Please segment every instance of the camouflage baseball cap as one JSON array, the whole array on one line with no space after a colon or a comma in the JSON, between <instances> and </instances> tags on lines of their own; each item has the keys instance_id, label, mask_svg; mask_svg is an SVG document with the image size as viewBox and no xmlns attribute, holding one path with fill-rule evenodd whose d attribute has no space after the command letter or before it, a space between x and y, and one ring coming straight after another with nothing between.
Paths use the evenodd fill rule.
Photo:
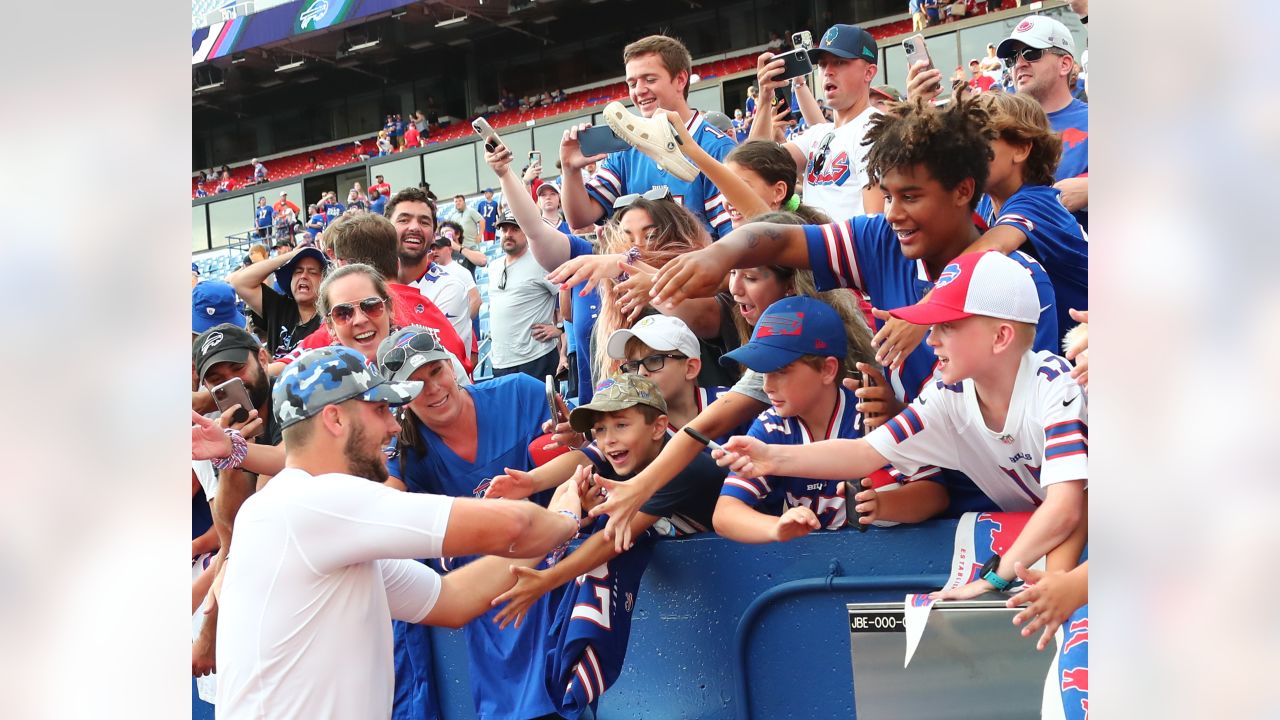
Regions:
<instances>
[{"instance_id":1,"label":"camouflage baseball cap","mask_svg":"<svg viewBox=\"0 0 1280 720\"><path fill-rule=\"evenodd\" d=\"M335 345L309 351L301 355L282 372L272 390L274 411L281 430L316 415L326 406L357 398L369 402L387 402L393 405L402 405L413 399L422 390L422 382L389 382L357 351L348 347Z\"/></svg>"},{"instance_id":2,"label":"camouflage baseball cap","mask_svg":"<svg viewBox=\"0 0 1280 720\"><path fill-rule=\"evenodd\" d=\"M666 403L653 381L636 374L620 374L602 381L597 386L591 403L578 407L571 411L569 421L575 431L584 432L589 431L595 419L595 413L620 411L643 403L664 413L668 412Z\"/></svg>"}]
</instances>

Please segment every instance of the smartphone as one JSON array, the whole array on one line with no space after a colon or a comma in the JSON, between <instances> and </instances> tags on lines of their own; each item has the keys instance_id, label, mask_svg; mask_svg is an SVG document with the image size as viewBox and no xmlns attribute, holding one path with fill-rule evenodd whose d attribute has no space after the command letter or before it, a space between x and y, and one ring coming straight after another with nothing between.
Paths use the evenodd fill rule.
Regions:
<instances>
[{"instance_id":1,"label":"smartphone","mask_svg":"<svg viewBox=\"0 0 1280 720\"><path fill-rule=\"evenodd\" d=\"M866 532L870 526L860 522L860 518L866 514L852 509L857 505L855 498L856 494L864 490L861 479L855 480L845 480L845 499L846 507L853 512L846 511L846 525L851 525L855 526L858 532Z\"/></svg>"},{"instance_id":2,"label":"smartphone","mask_svg":"<svg viewBox=\"0 0 1280 720\"><path fill-rule=\"evenodd\" d=\"M531 151L529 154L529 166L541 165L541 155L540 151Z\"/></svg>"},{"instance_id":3,"label":"smartphone","mask_svg":"<svg viewBox=\"0 0 1280 720\"><path fill-rule=\"evenodd\" d=\"M811 32L806 30L795 33L792 36L793 47L798 48L803 48L807 49L812 47L812 36Z\"/></svg>"},{"instance_id":4,"label":"smartphone","mask_svg":"<svg viewBox=\"0 0 1280 720\"><path fill-rule=\"evenodd\" d=\"M225 413L233 406L239 405L232 418L235 423L242 423L248 420L250 410L254 408L244 383L240 378L233 378L212 388L211 392L219 410ZM246 438L256 437L258 432L245 435Z\"/></svg>"},{"instance_id":5,"label":"smartphone","mask_svg":"<svg viewBox=\"0 0 1280 720\"><path fill-rule=\"evenodd\" d=\"M600 154L612 153L630 149L631 145L617 136L609 126L605 125L590 127L577 133L582 155L589 157Z\"/></svg>"},{"instance_id":6,"label":"smartphone","mask_svg":"<svg viewBox=\"0 0 1280 720\"><path fill-rule=\"evenodd\" d=\"M798 48L778 56L774 59L780 58L784 60L783 72L772 79L776 80L788 80L810 74L813 70L813 66L809 58L807 49Z\"/></svg>"},{"instance_id":7,"label":"smartphone","mask_svg":"<svg viewBox=\"0 0 1280 720\"><path fill-rule=\"evenodd\" d=\"M919 61L922 60L926 61L928 68L933 68L933 64L926 45L924 36L918 33L908 37L902 41L902 46L906 55L908 69Z\"/></svg>"},{"instance_id":8,"label":"smartphone","mask_svg":"<svg viewBox=\"0 0 1280 720\"><path fill-rule=\"evenodd\" d=\"M560 402L555 389L555 380L553 375L547 375L545 378L545 385L547 400L550 412L550 417L556 425L567 422L568 419L561 410Z\"/></svg>"},{"instance_id":9,"label":"smartphone","mask_svg":"<svg viewBox=\"0 0 1280 720\"><path fill-rule=\"evenodd\" d=\"M870 375L865 372L860 372L861 387L866 388L875 387L875 384ZM864 413L864 424L866 419L876 418L879 417L879 413Z\"/></svg>"},{"instance_id":10,"label":"smartphone","mask_svg":"<svg viewBox=\"0 0 1280 720\"><path fill-rule=\"evenodd\" d=\"M501 145L501 141L496 133L485 118L481 117L472 122L473 130L484 139L486 151L493 152Z\"/></svg>"}]
</instances>

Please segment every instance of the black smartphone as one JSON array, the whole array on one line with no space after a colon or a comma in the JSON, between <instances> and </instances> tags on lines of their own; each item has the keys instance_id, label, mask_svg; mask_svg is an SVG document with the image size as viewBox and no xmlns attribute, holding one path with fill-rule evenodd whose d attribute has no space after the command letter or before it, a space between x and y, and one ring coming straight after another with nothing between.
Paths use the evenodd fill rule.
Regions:
<instances>
[{"instance_id":1,"label":"black smartphone","mask_svg":"<svg viewBox=\"0 0 1280 720\"><path fill-rule=\"evenodd\" d=\"M608 125L588 127L577 134L583 156L589 157L600 154L612 153L630 149L631 145L617 136Z\"/></svg>"},{"instance_id":2,"label":"black smartphone","mask_svg":"<svg viewBox=\"0 0 1280 720\"><path fill-rule=\"evenodd\" d=\"M809 58L807 49L798 48L778 56L774 59L780 58L784 60L783 71L772 79L776 80L788 80L809 74L813 71L813 66Z\"/></svg>"},{"instance_id":3,"label":"black smartphone","mask_svg":"<svg viewBox=\"0 0 1280 720\"><path fill-rule=\"evenodd\" d=\"M546 394L551 418L553 423L557 425L569 421L562 411L555 388L555 380L553 375L546 375L545 380Z\"/></svg>"},{"instance_id":4,"label":"black smartphone","mask_svg":"<svg viewBox=\"0 0 1280 720\"><path fill-rule=\"evenodd\" d=\"M875 384L868 373L864 372L860 372L861 387L866 388L875 387ZM864 413L864 424L867 419L879 417L879 413Z\"/></svg>"}]
</instances>

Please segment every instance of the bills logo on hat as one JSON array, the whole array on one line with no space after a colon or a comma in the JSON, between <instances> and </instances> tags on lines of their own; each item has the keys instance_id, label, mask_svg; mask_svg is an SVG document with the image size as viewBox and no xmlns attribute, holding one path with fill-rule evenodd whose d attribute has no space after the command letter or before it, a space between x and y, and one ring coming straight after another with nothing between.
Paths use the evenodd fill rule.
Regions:
<instances>
[{"instance_id":1,"label":"bills logo on hat","mask_svg":"<svg viewBox=\"0 0 1280 720\"><path fill-rule=\"evenodd\" d=\"M212 307L206 307L206 312L209 316L213 316L216 312L216 308Z\"/></svg>"},{"instance_id":2,"label":"bills logo on hat","mask_svg":"<svg viewBox=\"0 0 1280 720\"><path fill-rule=\"evenodd\" d=\"M201 347L201 354L207 354L211 348L215 347L221 343L224 337L221 332L215 332L210 334Z\"/></svg>"},{"instance_id":3,"label":"bills logo on hat","mask_svg":"<svg viewBox=\"0 0 1280 720\"><path fill-rule=\"evenodd\" d=\"M955 263L951 263L946 266L940 275L935 285L935 288L940 288L949 284L960 277L961 273L961 269L959 265Z\"/></svg>"},{"instance_id":4,"label":"bills logo on hat","mask_svg":"<svg viewBox=\"0 0 1280 720\"><path fill-rule=\"evenodd\" d=\"M797 336L802 334L804 313L791 313L769 314L761 318L757 325L755 337L760 338L775 336Z\"/></svg>"},{"instance_id":5,"label":"bills logo on hat","mask_svg":"<svg viewBox=\"0 0 1280 720\"><path fill-rule=\"evenodd\" d=\"M1015 28L1014 33L1028 32L1033 26L1032 21L1028 19L1023 21Z\"/></svg>"}]
</instances>

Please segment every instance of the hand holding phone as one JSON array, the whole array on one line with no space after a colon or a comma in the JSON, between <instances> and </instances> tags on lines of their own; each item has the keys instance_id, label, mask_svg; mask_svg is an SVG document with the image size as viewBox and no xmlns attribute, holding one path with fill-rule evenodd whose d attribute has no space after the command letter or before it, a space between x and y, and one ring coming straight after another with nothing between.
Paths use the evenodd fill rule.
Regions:
<instances>
[{"instance_id":1,"label":"hand holding phone","mask_svg":"<svg viewBox=\"0 0 1280 720\"><path fill-rule=\"evenodd\" d=\"M531 167L536 166L541 166L541 152L536 150L529 153L529 164Z\"/></svg>"},{"instance_id":2,"label":"hand holding phone","mask_svg":"<svg viewBox=\"0 0 1280 720\"><path fill-rule=\"evenodd\" d=\"M502 144L497 134L485 118L479 116L472 124L473 130L484 139L486 149L492 153Z\"/></svg>"},{"instance_id":3,"label":"hand holding phone","mask_svg":"<svg viewBox=\"0 0 1280 720\"><path fill-rule=\"evenodd\" d=\"M617 136L608 125L600 125L587 128L578 132L577 137L582 154L588 158L600 155L612 153L630 149L631 145Z\"/></svg>"},{"instance_id":4,"label":"hand holding phone","mask_svg":"<svg viewBox=\"0 0 1280 720\"><path fill-rule=\"evenodd\" d=\"M231 412L231 408L236 407L230 419L235 425L241 425L249 421L250 411L255 409L243 381L237 377L226 381L212 388L211 393L219 410L225 413ZM260 432L262 424L257 422L255 430L243 435L247 438L256 437Z\"/></svg>"},{"instance_id":5,"label":"hand holding phone","mask_svg":"<svg viewBox=\"0 0 1280 720\"><path fill-rule=\"evenodd\" d=\"M555 381L553 375L546 375L545 381L547 400L551 417L554 425L557 425L568 422L568 411L567 406L555 390Z\"/></svg>"}]
</instances>

